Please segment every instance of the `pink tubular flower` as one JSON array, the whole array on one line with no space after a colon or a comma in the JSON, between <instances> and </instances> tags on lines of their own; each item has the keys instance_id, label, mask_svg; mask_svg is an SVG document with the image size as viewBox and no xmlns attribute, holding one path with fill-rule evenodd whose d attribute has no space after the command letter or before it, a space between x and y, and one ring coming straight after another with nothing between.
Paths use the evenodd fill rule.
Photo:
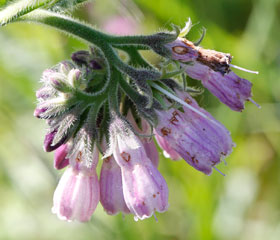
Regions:
<instances>
[{"instance_id":1,"label":"pink tubular flower","mask_svg":"<svg viewBox=\"0 0 280 240\"><path fill-rule=\"evenodd\" d=\"M158 167L159 163L159 155L155 144L152 138L148 137L141 137L140 139L143 145L147 155L150 160L155 167ZM141 119L141 128L140 130L130 110L127 115L127 118L130 122L134 128L135 130L144 135L151 135L151 128L147 121L145 119Z\"/></svg>"},{"instance_id":2,"label":"pink tubular flower","mask_svg":"<svg viewBox=\"0 0 280 240\"><path fill-rule=\"evenodd\" d=\"M155 144L153 139L145 138L141 140L144 148L146 152L146 154L151 161L154 166L157 167L158 167L159 163L159 155Z\"/></svg>"},{"instance_id":3,"label":"pink tubular flower","mask_svg":"<svg viewBox=\"0 0 280 240\"><path fill-rule=\"evenodd\" d=\"M171 148L176 152L189 164L198 170L203 172L208 175L210 175L213 167L219 163L221 158L223 158L231 152L233 144L229 132L221 123L216 120L206 111L198 106L195 100L187 93L179 93L178 95L186 102L196 109L206 115L208 119L204 118L191 110L184 107L184 113L176 109L171 109L168 111L158 111L159 119L159 123L155 131L159 135L169 143Z\"/></svg>"},{"instance_id":4,"label":"pink tubular flower","mask_svg":"<svg viewBox=\"0 0 280 240\"><path fill-rule=\"evenodd\" d=\"M173 149L170 146L170 145L165 138L161 136L155 132L155 137L159 146L163 149L163 153L166 158L170 158L175 161L179 160L181 158L179 154Z\"/></svg>"},{"instance_id":5,"label":"pink tubular flower","mask_svg":"<svg viewBox=\"0 0 280 240\"><path fill-rule=\"evenodd\" d=\"M58 170L62 169L67 166L69 165L69 159L67 158L66 157L68 153L67 144L64 144L57 148L54 155L54 168L58 169Z\"/></svg>"},{"instance_id":6,"label":"pink tubular flower","mask_svg":"<svg viewBox=\"0 0 280 240\"><path fill-rule=\"evenodd\" d=\"M148 218L152 216L156 212L154 211L162 212L166 211L168 207L168 190L167 185L164 179L156 168L151 164L145 165L141 164L137 164L131 169L122 169L123 188L125 200L127 205L130 210L135 216L135 220Z\"/></svg>"},{"instance_id":7,"label":"pink tubular flower","mask_svg":"<svg viewBox=\"0 0 280 240\"><path fill-rule=\"evenodd\" d=\"M114 215L120 212L127 214L131 213L130 212L125 202L123 194L122 177L120 168L116 162L113 156L111 156L104 159L103 162L100 177L100 201L103 206L105 211L110 215Z\"/></svg>"},{"instance_id":8,"label":"pink tubular flower","mask_svg":"<svg viewBox=\"0 0 280 240\"><path fill-rule=\"evenodd\" d=\"M251 90L252 84L247 80L241 78L232 71L224 75L219 72L214 71L207 67L206 67L199 63L195 63L194 65L185 65L184 67L189 76L195 79L198 79L202 81L203 86L207 88L212 94L219 98L219 100L228 106L233 110L238 111L242 111L244 108L244 102L251 99Z\"/></svg>"},{"instance_id":9,"label":"pink tubular flower","mask_svg":"<svg viewBox=\"0 0 280 240\"><path fill-rule=\"evenodd\" d=\"M173 42L166 45L172 51L172 59L180 61L182 67L190 77L201 81L204 87L205 87L222 102L235 111L242 111L244 108L244 102L248 100L253 102L251 98L252 97L251 90L252 85L249 81L238 76L229 68L232 67L240 68L230 64L232 58L230 54L205 49L196 46L189 40L183 38L179 38ZM250 72L252 71L241 69Z\"/></svg>"},{"instance_id":10,"label":"pink tubular flower","mask_svg":"<svg viewBox=\"0 0 280 240\"><path fill-rule=\"evenodd\" d=\"M57 215L60 219L69 221L76 220L83 222L89 221L99 201L100 192L98 178L96 172L96 167L98 160L98 153L95 148L93 159L93 163L91 167L87 167L82 160L82 155L80 151L75 159L70 159L70 166L64 173L55 191L53 201L53 205L52 212Z\"/></svg>"},{"instance_id":11,"label":"pink tubular flower","mask_svg":"<svg viewBox=\"0 0 280 240\"><path fill-rule=\"evenodd\" d=\"M117 163L121 169L123 188L124 199L129 210L135 215L135 219L144 219L152 216L156 212L154 211L162 212L166 211L168 207L168 188L164 179L148 157L144 148L139 138L135 136L131 130L127 129L124 123L119 118L115 118L110 127L110 148Z\"/></svg>"}]
</instances>

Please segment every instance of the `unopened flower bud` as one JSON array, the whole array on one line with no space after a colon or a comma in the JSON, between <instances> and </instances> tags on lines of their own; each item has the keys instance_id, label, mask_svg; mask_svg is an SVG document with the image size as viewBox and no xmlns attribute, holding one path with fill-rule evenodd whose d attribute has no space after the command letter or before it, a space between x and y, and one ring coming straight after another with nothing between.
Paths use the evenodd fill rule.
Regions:
<instances>
[{"instance_id":1,"label":"unopened flower bud","mask_svg":"<svg viewBox=\"0 0 280 240\"><path fill-rule=\"evenodd\" d=\"M58 170L62 169L67 166L69 165L69 159L67 158L66 157L68 153L68 148L67 144L62 144L61 146L56 149L54 156L54 168L58 169Z\"/></svg>"},{"instance_id":2,"label":"unopened flower bud","mask_svg":"<svg viewBox=\"0 0 280 240\"><path fill-rule=\"evenodd\" d=\"M68 81L72 87L76 88L80 88L82 80L81 82L81 76L82 74L80 70L78 69L72 69L69 73L67 79L68 77Z\"/></svg>"},{"instance_id":3,"label":"unopened flower bud","mask_svg":"<svg viewBox=\"0 0 280 240\"><path fill-rule=\"evenodd\" d=\"M87 51L81 50L82 51L78 51L74 53L73 53L71 57L72 59L77 65L82 66L86 66L88 70L98 70L102 69L102 66L98 62L95 58L94 60L94 55L91 55L91 53Z\"/></svg>"},{"instance_id":4,"label":"unopened flower bud","mask_svg":"<svg viewBox=\"0 0 280 240\"><path fill-rule=\"evenodd\" d=\"M36 108L34 111L33 115L38 118L41 118L41 114L47 111L47 108L43 108L45 107L41 108Z\"/></svg>"},{"instance_id":5,"label":"unopened flower bud","mask_svg":"<svg viewBox=\"0 0 280 240\"><path fill-rule=\"evenodd\" d=\"M47 100L49 97L53 95L53 92L51 87L44 87L36 91L36 95L37 99Z\"/></svg>"},{"instance_id":6,"label":"unopened flower bud","mask_svg":"<svg viewBox=\"0 0 280 240\"><path fill-rule=\"evenodd\" d=\"M54 73L55 75L56 71L52 69L48 69L44 70L41 77L41 81L43 82L44 86L50 86L50 78Z\"/></svg>"},{"instance_id":7,"label":"unopened flower bud","mask_svg":"<svg viewBox=\"0 0 280 240\"><path fill-rule=\"evenodd\" d=\"M74 67L72 63L68 61L64 61L60 63L59 68L59 72L65 75L68 75L69 71Z\"/></svg>"},{"instance_id":8,"label":"unopened flower bud","mask_svg":"<svg viewBox=\"0 0 280 240\"><path fill-rule=\"evenodd\" d=\"M52 145L53 143L53 141L57 132L57 130L53 130L55 131L50 132L47 134L46 134L44 142L44 149L46 152L50 152L53 151L59 147L64 143L67 138L66 136L62 137L60 141L54 145Z\"/></svg>"},{"instance_id":9,"label":"unopened flower bud","mask_svg":"<svg viewBox=\"0 0 280 240\"><path fill-rule=\"evenodd\" d=\"M90 57L90 53L89 52L84 50L79 50L81 51L74 52L71 57L71 58L76 64L80 66L85 65L87 65L88 62Z\"/></svg>"},{"instance_id":10,"label":"unopened flower bud","mask_svg":"<svg viewBox=\"0 0 280 240\"><path fill-rule=\"evenodd\" d=\"M71 87L64 76L59 74L55 74L51 77L50 82L52 87L56 89L56 90L60 92L67 93L71 91Z\"/></svg>"},{"instance_id":11,"label":"unopened flower bud","mask_svg":"<svg viewBox=\"0 0 280 240\"><path fill-rule=\"evenodd\" d=\"M102 67L96 60L92 59L93 60L90 60L88 64L91 69L96 70L101 70L102 68Z\"/></svg>"}]
</instances>

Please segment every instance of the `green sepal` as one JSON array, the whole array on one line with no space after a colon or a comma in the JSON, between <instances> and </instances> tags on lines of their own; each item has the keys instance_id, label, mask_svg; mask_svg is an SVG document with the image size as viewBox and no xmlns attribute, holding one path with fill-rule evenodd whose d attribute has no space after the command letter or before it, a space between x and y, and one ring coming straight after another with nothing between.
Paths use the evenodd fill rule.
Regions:
<instances>
[{"instance_id":1,"label":"green sepal","mask_svg":"<svg viewBox=\"0 0 280 240\"><path fill-rule=\"evenodd\" d=\"M174 34L174 38L171 40L174 41L179 37L181 30L179 26L174 24L171 24L171 26L173 30L175 33Z\"/></svg>"},{"instance_id":2,"label":"green sepal","mask_svg":"<svg viewBox=\"0 0 280 240\"><path fill-rule=\"evenodd\" d=\"M155 89L153 89L153 94L155 99L157 99L157 100L161 105L162 109L166 111L167 110L169 109L168 105L166 103L166 98L163 98L162 94L157 90Z\"/></svg>"},{"instance_id":3,"label":"green sepal","mask_svg":"<svg viewBox=\"0 0 280 240\"><path fill-rule=\"evenodd\" d=\"M180 70L176 70L171 72L167 72L163 71L161 79L168 79L176 76L185 72L185 70L183 69L178 69Z\"/></svg>"},{"instance_id":4,"label":"green sepal","mask_svg":"<svg viewBox=\"0 0 280 240\"><path fill-rule=\"evenodd\" d=\"M195 42L194 43L195 46L199 46L200 44L203 40L206 34L206 28L203 27L202 29L202 33L199 39Z\"/></svg>"},{"instance_id":5,"label":"green sepal","mask_svg":"<svg viewBox=\"0 0 280 240\"><path fill-rule=\"evenodd\" d=\"M63 79L58 78L54 79L50 79L52 80L50 82L52 87L58 91L64 93L70 93L74 91L73 87L67 82Z\"/></svg>"},{"instance_id":6,"label":"green sepal","mask_svg":"<svg viewBox=\"0 0 280 240\"><path fill-rule=\"evenodd\" d=\"M185 27L184 28L180 30L180 33L178 37L182 37L182 38L186 36L189 32L191 29L193 25L192 26L192 22L190 18L187 19L189 20L185 23Z\"/></svg>"},{"instance_id":7,"label":"green sepal","mask_svg":"<svg viewBox=\"0 0 280 240\"><path fill-rule=\"evenodd\" d=\"M170 93L174 95L176 95L176 93L168 86L162 81L157 81L156 84L160 86L160 87L164 89Z\"/></svg>"}]
</instances>

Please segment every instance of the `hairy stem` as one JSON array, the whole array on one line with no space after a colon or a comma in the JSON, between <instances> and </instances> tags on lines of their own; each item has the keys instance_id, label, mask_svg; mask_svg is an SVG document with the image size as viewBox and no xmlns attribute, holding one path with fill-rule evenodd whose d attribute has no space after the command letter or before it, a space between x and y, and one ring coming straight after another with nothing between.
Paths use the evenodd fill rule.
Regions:
<instances>
[{"instance_id":1,"label":"hairy stem","mask_svg":"<svg viewBox=\"0 0 280 240\"><path fill-rule=\"evenodd\" d=\"M9 23L14 21L18 18L31 12L37 9L45 6L50 7L57 3L59 0L23 0L11 4L9 5L0 12L0 25L3 26Z\"/></svg>"},{"instance_id":2,"label":"hairy stem","mask_svg":"<svg viewBox=\"0 0 280 240\"><path fill-rule=\"evenodd\" d=\"M123 39L123 37L111 36L96 30L89 26L85 24L71 18L47 11L43 10L36 10L18 19L19 21L23 21L34 22L44 24L53 27L71 35L95 45L100 48L103 52L110 65L114 65L121 71L126 73L132 77L142 73L141 70L137 70L122 61L114 50L111 45L112 40L118 38ZM141 36L135 36L130 39L134 39L138 38L140 42ZM160 75L157 71L155 74Z\"/></svg>"},{"instance_id":3,"label":"hairy stem","mask_svg":"<svg viewBox=\"0 0 280 240\"><path fill-rule=\"evenodd\" d=\"M116 47L117 48L124 51L129 55L131 64L134 65L139 65L140 67L151 68L149 69L154 69L154 67L147 62L142 56L139 52L137 48L137 47L130 45L131 46L122 45L124 46L120 45Z\"/></svg>"},{"instance_id":4,"label":"hairy stem","mask_svg":"<svg viewBox=\"0 0 280 240\"><path fill-rule=\"evenodd\" d=\"M55 28L66 33L85 41L92 43L97 46L101 48L108 42L108 35L94 29L88 25L85 24L66 16L61 15L53 12L38 9L38 10L32 12L18 19L18 21L23 21L39 23L47 25Z\"/></svg>"}]
</instances>

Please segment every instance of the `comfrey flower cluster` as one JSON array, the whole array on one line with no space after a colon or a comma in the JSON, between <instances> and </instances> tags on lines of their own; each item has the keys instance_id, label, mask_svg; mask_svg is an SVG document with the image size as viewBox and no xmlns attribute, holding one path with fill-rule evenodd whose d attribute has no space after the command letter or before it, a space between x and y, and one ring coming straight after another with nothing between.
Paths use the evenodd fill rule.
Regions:
<instances>
[{"instance_id":1,"label":"comfrey flower cluster","mask_svg":"<svg viewBox=\"0 0 280 240\"><path fill-rule=\"evenodd\" d=\"M99 202L99 200L107 214L114 215L120 212L134 215L136 220L148 218L158 212L165 212L168 207L168 186L158 169L159 156L154 139L164 152L164 156L173 160L183 159L192 167L208 176L224 158L230 154L234 145L228 130L208 112L200 107L191 94L197 90L182 87L178 79L186 73L190 77L201 81L204 86L232 110L239 111L244 110L244 101L252 101L251 83L235 74L231 69L231 55L204 49L183 37L191 27L190 20L181 32L169 33L162 32L149 36L107 38L110 44L95 42L97 46L90 47L90 51L79 51L72 54L72 58L44 71L41 79L43 87L36 92L38 104L34 114L38 118L45 119L49 127L44 143L44 148L46 152L54 151L54 167L59 170L66 168L55 191L52 210L60 219L67 220L89 221ZM174 71L168 72L163 68L161 72L148 63L137 50L152 50L168 60ZM117 49L127 52L129 58L126 63L118 57ZM102 165L99 179L96 170L100 154Z\"/></svg>"}]
</instances>

